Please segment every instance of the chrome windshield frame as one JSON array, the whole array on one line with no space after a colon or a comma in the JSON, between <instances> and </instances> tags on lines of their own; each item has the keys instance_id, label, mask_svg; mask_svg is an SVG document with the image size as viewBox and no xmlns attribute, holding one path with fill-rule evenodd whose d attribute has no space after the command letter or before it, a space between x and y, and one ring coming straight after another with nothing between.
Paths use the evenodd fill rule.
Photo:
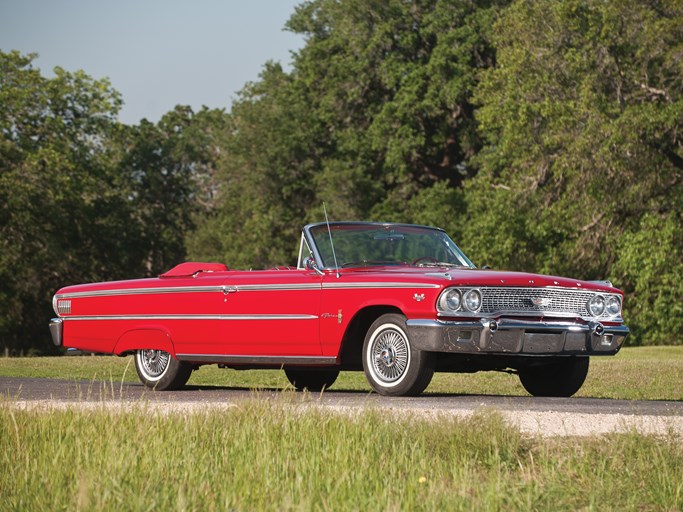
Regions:
<instances>
[{"instance_id":1,"label":"chrome windshield frame","mask_svg":"<svg viewBox=\"0 0 683 512\"><path fill-rule=\"evenodd\" d=\"M464 266L474 269L476 267L448 235L446 231L441 228L415 224L395 223L340 221L329 223L330 228L345 226L351 227L355 226L367 228L381 228L385 229L392 228L406 228L430 230L442 233L450 243L446 244L451 252L453 252L458 258L463 260ZM307 224L302 230L302 240L299 253L300 257L298 263L301 266L302 260L303 243L307 245L319 269L330 270L339 270L333 265L324 265L324 261L315 241L313 234L313 230L322 227L327 228L327 223L323 222Z\"/></svg>"}]
</instances>

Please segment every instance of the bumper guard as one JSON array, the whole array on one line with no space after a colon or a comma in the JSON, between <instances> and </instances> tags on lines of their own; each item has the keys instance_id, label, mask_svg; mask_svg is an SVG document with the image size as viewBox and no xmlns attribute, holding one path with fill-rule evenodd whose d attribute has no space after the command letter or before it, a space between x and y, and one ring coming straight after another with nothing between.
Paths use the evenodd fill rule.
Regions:
<instances>
[{"instance_id":1,"label":"bumper guard","mask_svg":"<svg viewBox=\"0 0 683 512\"><path fill-rule=\"evenodd\" d=\"M52 338L54 345L58 346L62 346L63 342L63 319L59 318L54 318L50 320L49 328Z\"/></svg>"}]
</instances>

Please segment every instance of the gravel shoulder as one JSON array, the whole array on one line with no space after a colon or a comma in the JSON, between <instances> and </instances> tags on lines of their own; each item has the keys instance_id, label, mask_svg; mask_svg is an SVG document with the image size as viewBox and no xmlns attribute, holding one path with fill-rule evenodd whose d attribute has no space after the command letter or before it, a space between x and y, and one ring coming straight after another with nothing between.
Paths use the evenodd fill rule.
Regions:
<instances>
[{"instance_id":1,"label":"gravel shoulder","mask_svg":"<svg viewBox=\"0 0 683 512\"><path fill-rule=\"evenodd\" d=\"M155 392L139 384L74 381L55 379L20 378L0 377L0 393L8 406L24 410L45 411L65 409L127 411L143 408L158 414L197 414L213 411L227 410L247 400L267 400L300 410L320 409L334 413L356 415L372 410L403 417L408 416L437 420L445 416L467 417L482 411L496 411L511 425L519 429L523 434L536 437L606 435L615 433L634 432L649 435L673 435L683 438L683 402L671 401L637 401L582 398L547 398L475 395L444 395L428 394L414 398L390 398L362 392L329 391L321 394L300 393L272 389L258 390L205 386L190 386L187 390L171 392Z\"/></svg>"}]
</instances>

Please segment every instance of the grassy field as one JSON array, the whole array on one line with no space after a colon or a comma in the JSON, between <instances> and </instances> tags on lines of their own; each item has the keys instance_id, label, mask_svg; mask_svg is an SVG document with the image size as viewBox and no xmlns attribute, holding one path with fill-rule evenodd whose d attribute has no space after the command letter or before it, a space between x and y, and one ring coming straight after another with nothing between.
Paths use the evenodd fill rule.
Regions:
<instances>
[{"instance_id":1,"label":"grassy field","mask_svg":"<svg viewBox=\"0 0 683 512\"><path fill-rule=\"evenodd\" d=\"M283 389L283 401L245 399L222 410L177 414L160 414L141 401L130 410L99 406L92 410L19 409L9 397L0 400L0 510L221 510L639 510L683 510L683 443L674 433L662 436L644 436L636 433L576 438L529 438L504 422L495 412L481 412L466 420L443 416L435 421L409 415L398 417L370 409L355 417L316 409L304 411L288 404L289 386L281 371L235 371L206 367L192 375L191 384ZM682 400L683 396L683 347L630 348L613 358L595 359L582 396ZM83 357L0 359L0 376L54 377L115 382L137 380L131 358ZM437 375L428 392L499 394L525 394L516 377L504 374ZM344 374L334 389L369 389L362 374Z\"/></svg>"},{"instance_id":2,"label":"grassy field","mask_svg":"<svg viewBox=\"0 0 683 512\"><path fill-rule=\"evenodd\" d=\"M625 348L616 357L591 357L591 368L586 382L576 396L621 399L672 400L683 400L683 346L671 347L649 347ZM76 357L28 358L0 358L0 376L50 377L77 380L129 381L133 382L138 380L131 357L82 356ZM436 374L426 393L518 395L523 396L527 395L516 376L502 373L486 372L477 374ZM287 389L289 384L281 370L262 370L246 371L224 370L213 365L200 368L192 376L188 384L238 387ZM341 375L331 390L362 390L370 392L370 388L361 372L346 372Z\"/></svg>"},{"instance_id":3,"label":"grassy field","mask_svg":"<svg viewBox=\"0 0 683 512\"><path fill-rule=\"evenodd\" d=\"M679 438L625 434L595 438L530 439L508 426L494 413L483 413L463 421L446 417L434 422L414 417L388 418L376 411L353 417L315 410L303 414L285 403L250 399L224 411L188 414L154 414L142 404L130 413L103 408L89 411L23 411L0 401L0 510L383 510L683 510L683 448Z\"/></svg>"}]
</instances>

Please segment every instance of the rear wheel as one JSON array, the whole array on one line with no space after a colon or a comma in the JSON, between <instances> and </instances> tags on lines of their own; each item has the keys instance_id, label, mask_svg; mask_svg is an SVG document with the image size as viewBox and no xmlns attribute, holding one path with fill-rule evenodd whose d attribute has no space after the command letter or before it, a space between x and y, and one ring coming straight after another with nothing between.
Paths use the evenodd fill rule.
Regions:
<instances>
[{"instance_id":1,"label":"rear wheel","mask_svg":"<svg viewBox=\"0 0 683 512\"><path fill-rule=\"evenodd\" d=\"M135 362L136 370L141 381L145 386L159 390L176 390L182 388L188 380L192 371L192 365L185 362L181 362L176 359L169 353L161 350L146 349L136 351L135 356Z\"/></svg>"},{"instance_id":2,"label":"rear wheel","mask_svg":"<svg viewBox=\"0 0 683 512\"><path fill-rule=\"evenodd\" d=\"M432 353L421 351L413 348L407 335L406 318L399 314L385 314L378 318L369 328L363 346L363 367L367 378L370 384L378 394L393 396L417 396L430 384L434 371L434 357Z\"/></svg>"},{"instance_id":3,"label":"rear wheel","mask_svg":"<svg viewBox=\"0 0 683 512\"><path fill-rule=\"evenodd\" d=\"M289 368L285 368L285 373L289 381L297 390L302 391L305 389L316 392L324 389L328 389L336 380L339 374L339 369L323 369L319 368L313 369Z\"/></svg>"},{"instance_id":4,"label":"rear wheel","mask_svg":"<svg viewBox=\"0 0 683 512\"><path fill-rule=\"evenodd\" d=\"M569 397L575 394L582 386L587 376L589 365L589 356L556 359L546 364L519 369L519 378L524 388L533 396L560 397Z\"/></svg>"}]
</instances>

